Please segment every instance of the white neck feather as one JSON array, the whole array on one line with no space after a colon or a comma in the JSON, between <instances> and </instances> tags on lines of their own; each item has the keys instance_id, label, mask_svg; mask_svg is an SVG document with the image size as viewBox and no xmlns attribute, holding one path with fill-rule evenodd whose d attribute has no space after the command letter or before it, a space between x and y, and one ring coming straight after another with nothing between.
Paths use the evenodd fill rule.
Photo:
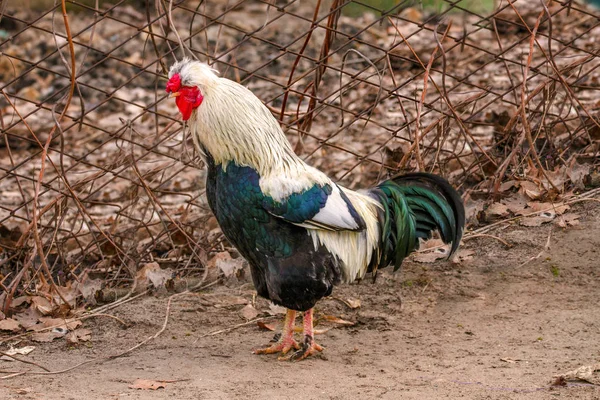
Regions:
<instances>
[{"instance_id":1,"label":"white neck feather","mask_svg":"<svg viewBox=\"0 0 600 400\"><path fill-rule=\"evenodd\" d=\"M208 87L200 87L204 100L192 118L191 128L193 133L218 164L226 165L230 161L235 161L238 165L249 166L255 169L262 175L268 175L272 169L280 170L289 168L293 164L303 164L302 160L295 154L276 120L264 104L246 88L228 79L219 78L216 82Z\"/></svg>"},{"instance_id":2,"label":"white neck feather","mask_svg":"<svg viewBox=\"0 0 600 400\"><path fill-rule=\"evenodd\" d=\"M217 163L226 167L229 162L256 169L261 178L261 190L277 199L281 199L292 193L303 190L317 183L322 184L330 183L329 178L321 172L311 167L295 154L290 144L278 123L266 106L249 90L240 84L224 78L219 78L210 71L210 76L206 77L206 70L185 76L197 77L193 83L199 87L204 97L203 102L190 119L190 128L194 137Z\"/></svg>"}]
</instances>

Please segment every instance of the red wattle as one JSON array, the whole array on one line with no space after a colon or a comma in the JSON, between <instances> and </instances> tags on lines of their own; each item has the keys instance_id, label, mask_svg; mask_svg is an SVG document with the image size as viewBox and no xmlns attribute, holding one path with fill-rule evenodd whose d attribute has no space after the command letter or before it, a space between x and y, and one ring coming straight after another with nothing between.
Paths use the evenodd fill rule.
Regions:
<instances>
[{"instance_id":1,"label":"red wattle","mask_svg":"<svg viewBox=\"0 0 600 400\"><path fill-rule=\"evenodd\" d=\"M182 115L182 119L185 121L189 119L191 116L193 110L192 103L191 103L185 99L182 95L181 95L176 98L176 104L178 108Z\"/></svg>"},{"instance_id":2,"label":"red wattle","mask_svg":"<svg viewBox=\"0 0 600 400\"><path fill-rule=\"evenodd\" d=\"M188 120L191 116L193 110L200 106L204 98L197 87L187 87L183 86L179 91L180 95L176 99L176 104L178 107L184 121Z\"/></svg>"}]
</instances>

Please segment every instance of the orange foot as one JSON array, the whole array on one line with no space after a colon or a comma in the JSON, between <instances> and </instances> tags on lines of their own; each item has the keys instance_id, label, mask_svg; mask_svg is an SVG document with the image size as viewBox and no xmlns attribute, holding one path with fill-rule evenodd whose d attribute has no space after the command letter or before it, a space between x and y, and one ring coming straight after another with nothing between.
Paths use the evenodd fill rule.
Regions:
<instances>
[{"instance_id":1,"label":"orange foot","mask_svg":"<svg viewBox=\"0 0 600 400\"><path fill-rule=\"evenodd\" d=\"M285 355L287 353L293 348L296 350L300 349L299 345L294 339L294 324L296 316L296 311L288 309L286 315L283 328L282 336L278 343L266 348L254 350L253 353L256 354L271 354L280 352Z\"/></svg>"},{"instance_id":2,"label":"orange foot","mask_svg":"<svg viewBox=\"0 0 600 400\"><path fill-rule=\"evenodd\" d=\"M296 350L300 349L299 344L291 337L285 337L287 338L282 338L279 342L271 346L265 348L259 349L254 350L253 354L271 354L280 352L285 355L293 348Z\"/></svg>"},{"instance_id":3,"label":"orange foot","mask_svg":"<svg viewBox=\"0 0 600 400\"><path fill-rule=\"evenodd\" d=\"M299 361L304 359L317 353L318 352L322 352L324 348L315 342L312 336L306 335L304 340L300 349L289 356L285 358L280 357L279 359L282 360Z\"/></svg>"}]
</instances>

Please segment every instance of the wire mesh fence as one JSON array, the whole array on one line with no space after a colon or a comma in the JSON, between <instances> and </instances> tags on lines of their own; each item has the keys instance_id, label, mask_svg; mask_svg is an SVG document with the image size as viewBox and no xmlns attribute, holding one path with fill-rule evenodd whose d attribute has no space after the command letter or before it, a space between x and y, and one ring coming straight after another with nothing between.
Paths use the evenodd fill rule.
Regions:
<instances>
[{"instance_id":1,"label":"wire mesh fence","mask_svg":"<svg viewBox=\"0 0 600 400\"><path fill-rule=\"evenodd\" d=\"M421 3L402 1L291 0L187 1L96 0L60 1L29 0L18 5L2 3L0 29L0 116L2 135L0 142L0 304L8 315L22 293L43 292L51 305L74 304L79 295L89 295L89 282L101 282L92 288L131 284L142 267L154 263L180 277L205 275L207 261L227 246L204 199L204 170L174 104L164 91L168 66L185 55L212 64L224 76L246 85L265 102L279 120L298 154L349 187L366 187L393 173L418 169L443 174L466 193L465 197L497 197L508 191L525 190L530 197L553 200L589 185L597 165L600 139L599 58L600 17L597 10L576 1L498 1L494 3L441 0Z\"/></svg>"}]
</instances>

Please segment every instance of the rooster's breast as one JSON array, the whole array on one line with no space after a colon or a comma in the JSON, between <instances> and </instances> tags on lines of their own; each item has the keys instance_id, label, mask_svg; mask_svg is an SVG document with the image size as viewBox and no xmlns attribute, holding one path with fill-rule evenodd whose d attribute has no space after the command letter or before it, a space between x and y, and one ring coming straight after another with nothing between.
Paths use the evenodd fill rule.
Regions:
<instances>
[{"instance_id":1,"label":"rooster's breast","mask_svg":"<svg viewBox=\"0 0 600 400\"><path fill-rule=\"evenodd\" d=\"M259 183L260 177L254 169L229 163L226 167L213 163L209 160L206 192L209 204L224 234L250 264L253 281L259 295L285 307L302 311L313 307L317 300L330 294L334 285L340 281L340 267L336 258L320 244L315 244L305 228L290 223L269 213L263 206L267 197L262 193Z\"/></svg>"}]
</instances>

